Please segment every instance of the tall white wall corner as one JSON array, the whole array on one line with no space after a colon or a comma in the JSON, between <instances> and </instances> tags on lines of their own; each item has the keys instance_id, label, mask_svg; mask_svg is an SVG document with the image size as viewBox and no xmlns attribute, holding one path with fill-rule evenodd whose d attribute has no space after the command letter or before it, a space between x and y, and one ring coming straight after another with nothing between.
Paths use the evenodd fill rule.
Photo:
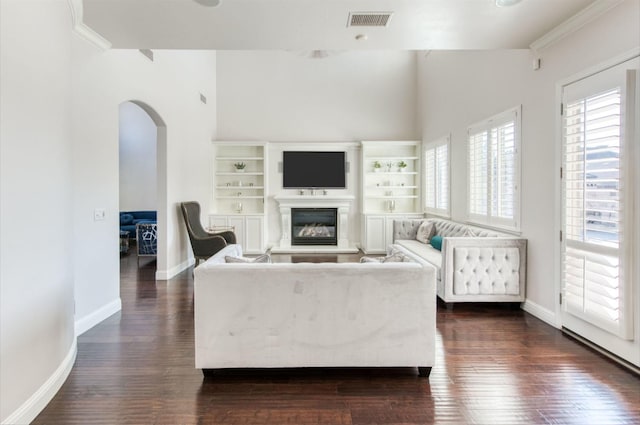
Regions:
<instances>
[{"instance_id":1,"label":"tall white wall corner","mask_svg":"<svg viewBox=\"0 0 640 425\"><path fill-rule=\"evenodd\" d=\"M79 336L112 315L120 311L122 307L120 298L118 298L103 306L91 313L75 321L75 332L76 336Z\"/></svg>"},{"instance_id":2,"label":"tall white wall corner","mask_svg":"<svg viewBox=\"0 0 640 425\"><path fill-rule=\"evenodd\" d=\"M31 397L24 402L21 406L4 420L1 424L26 424L31 423L53 398L63 385L70 373L74 364L77 354L77 340L74 338L67 354L56 370Z\"/></svg>"},{"instance_id":3,"label":"tall white wall corner","mask_svg":"<svg viewBox=\"0 0 640 425\"><path fill-rule=\"evenodd\" d=\"M100 49L105 51L110 49L112 45L111 43L85 24L83 21L83 0L67 0L72 17L73 31L81 37Z\"/></svg>"}]
</instances>

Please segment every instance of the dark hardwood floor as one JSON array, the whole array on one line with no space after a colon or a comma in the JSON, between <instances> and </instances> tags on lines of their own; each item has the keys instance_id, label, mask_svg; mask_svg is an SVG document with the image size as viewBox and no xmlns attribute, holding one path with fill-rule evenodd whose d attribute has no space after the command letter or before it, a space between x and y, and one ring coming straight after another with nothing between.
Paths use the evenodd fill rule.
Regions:
<instances>
[{"instance_id":1,"label":"dark hardwood floor","mask_svg":"<svg viewBox=\"0 0 640 425\"><path fill-rule=\"evenodd\" d=\"M437 318L437 360L429 379L419 378L415 369L317 369L226 371L206 379L194 367L192 270L186 271L170 281L154 281L155 261L144 257L137 268L135 253L122 258L121 285L122 311L79 337L76 364L62 389L33 423L38 424L417 424L640 424L640 378L523 311L503 305L459 304L450 309L439 305ZM297 260L281 256L278 261Z\"/></svg>"}]
</instances>

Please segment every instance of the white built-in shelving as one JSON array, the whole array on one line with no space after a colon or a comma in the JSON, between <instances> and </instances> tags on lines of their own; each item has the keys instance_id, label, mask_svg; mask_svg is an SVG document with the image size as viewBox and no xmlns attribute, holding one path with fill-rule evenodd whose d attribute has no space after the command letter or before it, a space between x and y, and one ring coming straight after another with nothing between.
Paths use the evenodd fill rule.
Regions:
<instances>
[{"instance_id":1,"label":"white built-in shelving","mask_svg":"<svg viewBox=\"0 0 640 425\"><path fill-rule=\"evenodd\" d=\"M245 253L259 253L264 252L266 243L265 226L265 202L268 180L265 171L267 164L267 146L266 142L215 141L213 145L214 175L214 196L213 209L209 216L209 224L211 228L216 229L230 228L235 232L238 243L242 245ZM238 171L235 167L236 162L245 164L245 169Z\"/></svg>"},{"instance_id":2,"label":"white built-in shelving","mask_svg":"<svg viewBox=\"0 0 640 425\"><path fill-rule=\"evenodd\" d=\"M361 152L362 186L361 191L362 218L361 239L361 247L365 253L384 253L388 245L392 243L393 221L397 219L416 218L422 217L420 181L421 177L421 141L363 141ZM398 167L401 162L407 165L403 168Z\"/></svg>"}]
</instances>

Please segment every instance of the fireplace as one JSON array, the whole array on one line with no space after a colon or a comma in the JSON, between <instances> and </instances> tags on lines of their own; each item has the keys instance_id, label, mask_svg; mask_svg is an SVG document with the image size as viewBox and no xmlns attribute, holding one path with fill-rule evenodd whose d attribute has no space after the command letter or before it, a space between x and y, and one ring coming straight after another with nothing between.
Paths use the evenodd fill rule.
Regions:
<instances>
[{"instance_id":1,"label":"fireplace","mask_svg":"<svg viewBox=\"0 0 640 425\"><path fill-rule=\"evenodd\" d=\"M277 195L273 197L278 204L280 215L280 240L278 245L272 247L272 252L283 253L358 253L358 248L349 239L350 219L354 218L351 213L355 197L351 195L316 195ZM322 239L314 235L313 239L299 240L294 244L291 238L296 236L293 231L294 223L292 216L293 210L306 210L314 213L327 209L338 212L333 219L333 225L334 239L330 241L326 239ZM313 223L301 223L296 218L297 223L295 226L299 227L299 224L308 225Z\"/></svg>"},{"instance_id":2,"label":"fireplace","mask_svg":"<svg viewBox=\"0 0 640 425\"><path fill-rule=\"evenodd\" d=\"M338 240L337 235L337 208L291 208L291 245L337 245Z\"/></svg>"}]
</instances>

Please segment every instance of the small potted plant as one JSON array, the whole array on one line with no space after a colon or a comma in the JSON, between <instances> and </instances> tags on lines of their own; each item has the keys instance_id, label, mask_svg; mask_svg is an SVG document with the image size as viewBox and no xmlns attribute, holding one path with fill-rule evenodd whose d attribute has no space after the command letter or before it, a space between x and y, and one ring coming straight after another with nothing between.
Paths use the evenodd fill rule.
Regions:
<instances>
[{"instance_id":1,"label":"small potted plant","mask_svg":"<svg viewBox=\"0 0 640 425\"><path fill-rule=\"evenodd\" d=\"M244 172L246 165L244 162L238 162L233 164L234 167L236 172Z\"/></svg>"},{"instance_id":2,"label":"small potted plant","mask_svg":"<svg viewBox=\"0 0 640 425\"><path fill-rule=\"evenodd\" d=\"M378 161L374 161L373 166L374 173L375 172L379 172L381 170L382 166L382 164Z\"/></svg>"},{"instance_id":3,"label":"small potted plant","mask_svg":"<svg viewBox=\"0 0 640 425\"><path fill-rule=\"evenodd\" d=\"M397 165L398 167L398 171L401 172L405 171L405 170L408 165L405 161L401 160Z\"/></svg>"}]
</instances>

